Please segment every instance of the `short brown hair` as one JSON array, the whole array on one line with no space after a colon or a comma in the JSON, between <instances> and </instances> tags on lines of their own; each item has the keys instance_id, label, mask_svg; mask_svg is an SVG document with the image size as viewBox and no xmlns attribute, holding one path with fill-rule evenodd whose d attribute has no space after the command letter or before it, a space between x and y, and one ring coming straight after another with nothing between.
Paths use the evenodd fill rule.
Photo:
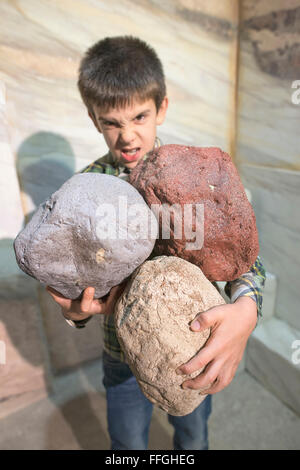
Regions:
<instances>
[{"instance_id":1,"label":"short brown hair","mask_svg":"<svg viewBox=\"0 0 300 470\"><path fill-rule=\"evenodd\" d=\"M82 98L89 111L93 111L91 106L96 105L106 109L123 107L131 103L134 98L143 101L153 98L158 112L166 92L165 79L162 64L155 51L146 42L131 36L119 36L117 37L108 37L99 41L88 49L80 64L79 72L78 87Z\"/></svg>"}]
</instances>

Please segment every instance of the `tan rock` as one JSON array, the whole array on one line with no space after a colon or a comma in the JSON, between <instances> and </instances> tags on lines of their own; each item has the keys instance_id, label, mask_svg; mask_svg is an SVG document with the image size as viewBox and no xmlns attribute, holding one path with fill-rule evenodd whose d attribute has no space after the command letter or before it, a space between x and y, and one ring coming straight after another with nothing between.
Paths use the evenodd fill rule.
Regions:
<instances>
[{"instance_id":1,"label":"tan rock","mask_svg":"<svg viewBox=\"0 0 300 470\"><path fill-rule=\"evenodd\" d=\"M183 390L180 385L188 378L197 376L199 371L195 372L189 376L181 376L176 374L175 370L198 353L208 338L210 333L209 329L202 332L192 332L188 325L198 313L205 311L214 306L226 303L223 299L197 266L177 257L160 256L144 262L134 273L115 309L115 320L117 335L127 361L139 384L145 396L152 402L172 415L185 415L191 413L204 399L206 395L201 395L199 390Z\"/></svg>"}]
</instances>

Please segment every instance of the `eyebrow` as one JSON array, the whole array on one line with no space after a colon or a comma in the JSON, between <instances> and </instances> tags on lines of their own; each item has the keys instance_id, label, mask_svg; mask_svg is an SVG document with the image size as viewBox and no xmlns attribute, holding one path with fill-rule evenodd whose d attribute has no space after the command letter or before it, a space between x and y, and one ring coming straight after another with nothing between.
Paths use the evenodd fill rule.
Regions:
<instances>
[{"instance_id":1,"label":"eyebrow","mask_svg":"<svg viewBox=\"0 0 300 470\"><path fill-rule=\"evenodd\" d=\"M103 118L105 117L98 116L98 120L104 122L112 122L117 123L119 122L114 119L112 118L107 117L109 118Z\"/></svg>"},{"instance_id":2,"label":"eyebrow","mask_svg":"<svg viewBox=\"0 0 300 470\"><path fill-rule=\"evenodd\" d=\"M98 120L102 122L111 122L115 124L119 124L119 123L116 119L107 117L98 116ZM136 114L132 120L134 120L134 119L142 114L149 114L151 110L149 109L145 109L147 110L143 110Z\"/></svg>"}]
</instances>

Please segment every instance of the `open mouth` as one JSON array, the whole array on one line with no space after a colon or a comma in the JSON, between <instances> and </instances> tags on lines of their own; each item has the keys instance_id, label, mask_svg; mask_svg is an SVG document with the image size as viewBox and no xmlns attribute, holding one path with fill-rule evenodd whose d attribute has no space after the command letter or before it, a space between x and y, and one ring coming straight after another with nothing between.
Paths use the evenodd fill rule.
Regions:
<instances>
[{"instance_id":1,"label":"open mouth","mask_svg":"<svg viewBox=\"0 0 300 470\"><path fill-rule=\"evenodd\" d=\"M123 149L121 150L121 154L123 159L129 162L137 160L140 157L141 153L141 148L137 147L138 148L127 149Z\"/></svg>"}]
</instances>

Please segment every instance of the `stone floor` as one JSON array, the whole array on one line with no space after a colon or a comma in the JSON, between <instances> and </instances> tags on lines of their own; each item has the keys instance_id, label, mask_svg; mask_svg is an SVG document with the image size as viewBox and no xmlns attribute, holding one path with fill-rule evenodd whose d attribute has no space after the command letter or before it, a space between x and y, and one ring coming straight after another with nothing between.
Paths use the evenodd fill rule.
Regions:
<instances>
[{"instance_id":1,"label":"stone floor","mask_svg":"<svg viewBox=\"0 0 300 470\"><path fill-rule=\"evenodd\" d=\"M5 413L6 402L1 403L0 438L0 450L30 449L38 450L91 449L109 449L109 440L106 428L104 391L101 382L101 362L95 361L81 369L62 376L56 379L53 393L13 413ZM254 378L244 371L239 373L230 385L214 397L213 411L209 423L210 449L231 449L235 450L252 449L300 449L300 420L298 416L258 383ZM163 411L155 407L150 432L149 449L164 450L172 449L172 430Z\"/></svg>"}]
</instances>

